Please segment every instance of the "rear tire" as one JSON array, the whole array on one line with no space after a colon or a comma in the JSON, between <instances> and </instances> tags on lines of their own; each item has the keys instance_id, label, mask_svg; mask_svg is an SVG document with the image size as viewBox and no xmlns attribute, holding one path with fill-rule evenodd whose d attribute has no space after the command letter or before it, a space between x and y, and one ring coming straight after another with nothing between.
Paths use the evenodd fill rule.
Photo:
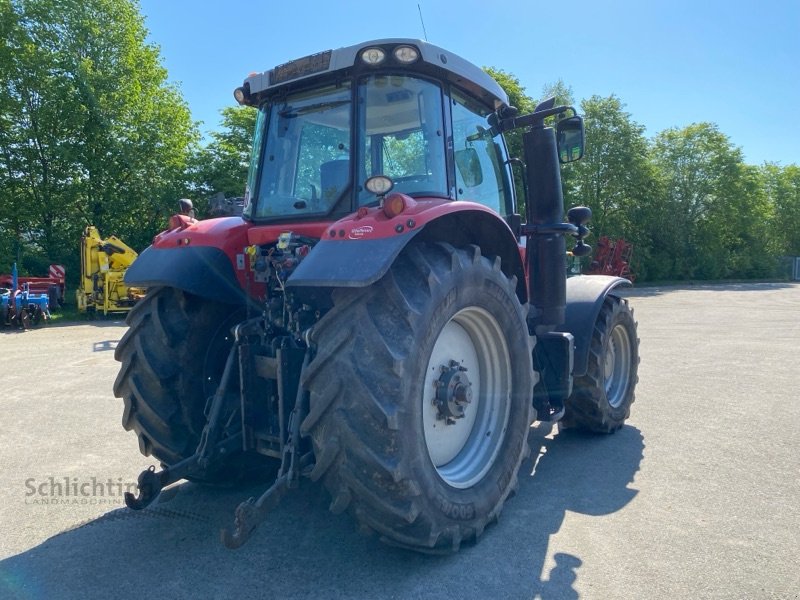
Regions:
<instances>
[{"instance_id":1,"label":"rear tire","mask_svg":"<svg viewBox=\"0 0 800 600\"><path fill-rule=\"evenodd\" d=\"M635 387L638 380L638 366L639 362L637 329L632 310L625 299L608 295L603 304L592 333L586 375L575 378L572 395L565 402L565 414L560 424L566 427L601 433L612 433L621 427L630 414L630 409L635 397Z\"/></svg>"},{"instance_id":2,"label":"rear tire","mask_svg":"<svg viewBox=\"0 0 800 600\"><path fill-rule=\"evenodd\" d=\"M532 417L532 392L536 377L531 364L532 339L528 334L524 311L515 294L516 282L500 271L500 260L483 258L477 246L458 251L445 243L407 247L383 279L368 288L336 290L333 307L315 327L311 336L317 352L306 370L303 383L310 392L310 410L301 430L311 436L316 457L312 479L322 479L332 496L331 511L349 510L364 530L377 532L385 542L424 552L457 551L462 541L474 539L498 516L507 497L516 488L518 468L528 452L527 437Z\"/></svg>"},{"instance_id":3,"label":"rear tire","mask_svg":"<svg viewBox=\"0 0 800 600\"><path fill-rule=\"evenodd\" d=\"M145 297L130 311L126 320L129 328L115 351L115 359L123 363L114 385L114 395L124 400L123 427L137 434L140 451L146 456L152 455L166 465L172 465L194 454L206 421L204 413L207 400L214 392L219 382L232 341L230 328L241 319L239 307L210 301L170 287L151 288ZM207 482L239 480L250 474L254 464L263 466L274 461L265 457L240 453L230 456L223 470L209 471L189 479Z\"/></svg>"}]
</instances>

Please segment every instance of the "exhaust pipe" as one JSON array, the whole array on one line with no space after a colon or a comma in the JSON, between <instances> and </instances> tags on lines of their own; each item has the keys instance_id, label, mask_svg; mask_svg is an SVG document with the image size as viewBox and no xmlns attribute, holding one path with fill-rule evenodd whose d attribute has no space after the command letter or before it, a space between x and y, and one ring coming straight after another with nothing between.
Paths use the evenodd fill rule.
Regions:
<instances>
[{"instance_id":1,"label":"exhaust pipe","mask_svg":"<svg viewBox=\"0 0 800 600\"><path fill-rule=\"evenodd\" d=\"M564 206L555 130L544 126L543 116L523 136L528 196L526 206L526 214L528 227L526 259L529 287L528 291L529 301L532 308L528 319L535 325L554 326L564 323L566 303L566 244L563 232L555 230L563 222ZM535 112L551 107L539 105Z\"/></svg>"}]
</instances>

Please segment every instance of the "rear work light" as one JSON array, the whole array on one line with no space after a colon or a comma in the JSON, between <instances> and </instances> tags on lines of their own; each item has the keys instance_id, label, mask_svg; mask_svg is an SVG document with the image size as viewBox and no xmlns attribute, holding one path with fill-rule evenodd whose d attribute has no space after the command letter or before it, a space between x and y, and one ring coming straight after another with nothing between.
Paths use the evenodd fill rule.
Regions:
<instances>
[{"instance_id":1,"label":"rear work light","mask_svg":"<svg viewBox=\"0 0 800 600\"><path fill-rule=\"evenodd\" d=\"M397 61L403 64L409 64L415 62L419 57L419 51L415 47L407 45L402 45L397 47L393 51L393 55Z\"/></svg>"},{"instance_id":2,"label":"rear work light","mask_svg":"<svg viewBox=\"0 0 800 600\"><path fill-rule=\"evenodd\" d=\"M362 51L361 56L362 61L368 65L373 66L377 66L384 62L386 55L384 50L380 48L375 47L371 48L368 48Z\"/></svg>"},{"instance_id":3,"label":"rear work light","mask_svg":"<svg viewBox=\"0 0 800 600\"><path fill-rule=\"evenodd\" d=\"M365 183L365 187L369 192L378 196L382 196L388 193L392 188L394 184L390 178L382 175L377 175L369 178Z\"/></svg>"}]
</instances>

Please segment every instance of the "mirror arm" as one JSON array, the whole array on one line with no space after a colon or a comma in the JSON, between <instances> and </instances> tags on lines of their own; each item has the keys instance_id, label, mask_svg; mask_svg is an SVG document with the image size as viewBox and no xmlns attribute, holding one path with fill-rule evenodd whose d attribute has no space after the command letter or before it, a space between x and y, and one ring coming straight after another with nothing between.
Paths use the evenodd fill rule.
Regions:
<instances>
[{"instance_id":1,"label":"mirror arm","mask_svg":"<svg viewBox=\"0 0 800 600\"><path fill-rule=\"evenodd\" d=\"M493 134L530 126L537 127L543 126L544 119L548 117L569 111L574 115L578 115L576 111L572 106L559 106L537 110L527 115L499 120L492 130Z\"/></svg>"}]
</instances>

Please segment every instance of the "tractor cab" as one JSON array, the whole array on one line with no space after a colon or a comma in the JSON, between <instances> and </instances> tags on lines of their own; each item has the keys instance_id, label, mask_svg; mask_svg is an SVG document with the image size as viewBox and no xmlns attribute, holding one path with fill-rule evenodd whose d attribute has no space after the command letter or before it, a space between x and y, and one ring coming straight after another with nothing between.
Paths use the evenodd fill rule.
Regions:
<instances>
[{"instance_id":1,"label":"tractor cab","mask_svg":"<svg viewBox=\"0 0 800 600\"><path fill-rule=\"evenodd\" d=\"M481 69L440 48L418 40L383 40L309 56L249 77L234 93L238 102L259 108L246 192L244 217L255 222L307 219L334 220L366 206L376 205L389 189L416 199L476 201L503 216L513 213L514 201L507 152L501 135L489 125L489 116L509 102L504 90ZM381 176L383 180L367 185L371 178Z\"/></svg>"}]
</instances>

